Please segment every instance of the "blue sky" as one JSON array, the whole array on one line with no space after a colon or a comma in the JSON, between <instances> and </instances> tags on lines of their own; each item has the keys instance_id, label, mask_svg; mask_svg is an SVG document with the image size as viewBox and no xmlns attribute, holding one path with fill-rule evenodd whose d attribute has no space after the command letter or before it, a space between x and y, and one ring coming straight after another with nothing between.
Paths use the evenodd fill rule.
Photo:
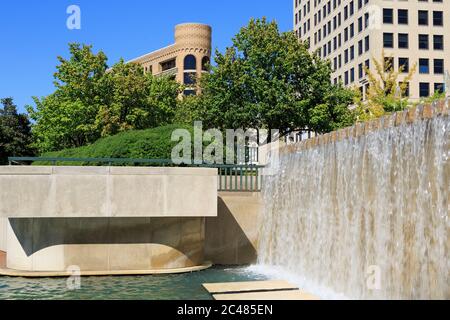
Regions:
<instances>
[{"instance_id":1,"label":"blue sky","mask_svg":"<svg viewBox=\"0 0 450 320\"><path fill-rule=\"evenodd\" d=\"M173 43L174 26L179 23L188 22L198 22L210 24L213 28L213 47L222 50L229 45L231 39L250 18L266 17L277 21L282 31L292 30L292 0L228 0L224 1L202 0L175 0L159 1L145 0L77 0L46 0L32 1L16 0L14 1L0 1L0 41L2 45L0 51L0 97L12 96L22 112L26 104L32 104L32 96L45 96L53 91L53 77L58 55L67 56L67 44L72 41L94 45L94 51L103 50L109 58L108 63L112 64L122 57L127 60ZM69 16L66 12L67 7L73 4L81 7L81 30L68 30L65 22Z\"/></svg>"}]
</instances>

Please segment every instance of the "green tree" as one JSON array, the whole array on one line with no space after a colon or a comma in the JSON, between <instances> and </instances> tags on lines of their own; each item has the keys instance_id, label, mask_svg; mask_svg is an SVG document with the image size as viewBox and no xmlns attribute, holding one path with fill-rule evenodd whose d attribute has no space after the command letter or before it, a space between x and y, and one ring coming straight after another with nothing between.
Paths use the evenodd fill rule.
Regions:
<instances>
[{"instance_id":1,"label":"green tree","mask_svg":"<svg viewBox=\"0 0 450 320\"><path fill-rule=\"evenodd\" d=\"M102 103L109 93L106 89L104 76L108 67L106 54L101 51L96 54L92 52L92 46L83 44L71 43L69 45L70 58L66 59L60 56L57 58L60 64L56 67L57 71L54 75L55 80L54 83L58 93L71 100L79 100L86 105L94 105Z\"/></svg>"},{"instance_id":2,"label":"green tree","mask_svg":"<svg viewBox=\"0 0 450 320\"><path fill-rule=\"evenodd\" d=\"M197 120L202 120L204 112L203 107L206 105L204 97L201 95L191 95L189 96L185 96L177 101L177 106L174 118L174 122L177 123L191 125Z\"/></svg>"},{"instance_id":3,"label":"green tree","mask_svg":"<svg viewBox=\"0 0 450 320\"><path fill-rule=\"evenodd\" d=\"M445 99L446 95L446 93L444 92L435 91L432 95L426 98L421 98L419 102L415 104L431 104L438 101Z\"/></svg>"},{"instance_id":4,"label":"green tree","mask_svg":"<svg viewBox=\"0 0 450 320\"><path fill-rule=\"evenodd\" d=\"M314 130L323 130L348 125L351 111L341 106L352 101L351 92L339 86L333 86L330 82L331 69L329 63L308 51L308 44L298 40L293 32L282 33L275 22L268 22L265 18L250 21L248 25L240 30L233 40L233 45L223 54L216 50L215 59L216 65L211 68L211 73L203 76L200 81L201 96L197 102L198 109L194 116L204 121L208 127L229 128L277 128L283 133L308 127ZM324 125L330 118L335 122L331 125ZM338 100L338 105L333 104Z\"/></svg>"},{"instance_id":5,"label":"green tree","mask_svg":"<svg viewBox=\"0 0 450 320\"><path fill-rule=\"evenodd\" d=\"M102 51L96 54L92 52L92 46L82 45L72 42L69 46L70 56L68 60L61 57L57 57L60 63L57 67L57 71L54 75L55 92L41 99L33 97L36 107L27 106L27 110L30 116L35 122L33 126L33 132L36 142L36 147L42 152L81 146L94 141L100 137L100 133L96 125L96 119L101 106L107 104L110 100L110 94L105 75L107 69L106 56Z\"/></svg>"},{"instance_id":6,"label":"green tree","mask_svg":"<svg viewBox=\"0 0 450 320\"><path fill-rule=\"evenodd\" d=\"M156 78L149 74L145 74L141 66L133 63L126 64L122 59L108 71L106 55L102 52L96 54L92 52L92 46L75 44L69 44L70 59L58 58L60 63L55 74L55 92L41 99L34 97L35 107L28 106L27 110L34 121L33 132L36 142L36 146L40 152L46 152L87 145L92 143L102 137L133 129L145 129L171 123L175 114L177 99L181 89L175 81L164 77Z\"/></svg>"},{"instance_id":7,"label":"green tree","mask_svg":"<svg viewBox=\"0 0 450 320\"><path fill-rule=\"evenodd\" d=\"M332 86L327 90L324 98L324 102L314 106L309 113L310 117L309 118L310 128L317 132L323 133L333 131L343 127L352 126L355 122L356 118L354 112L349 111L349 106L354 98L354 93L349 90L344 89L339 85L337 86Z\"/></svg>"},{"instance_id":8,"label":"green tree","mask_svg":"<svg viewBox=\"0 0 450 320\"><path fill-rule=\"evenodd\" d=\"M109 90L109 103L101 106L97 118L97 124L101 131L101 136L106 136L113 135L119 132L130 130L150 128L171 123L174 117L177 104L177 98L181 91L180 85L176 82L167 77L155 77L150 74L144 74L144 70L140 65L133 63L125 63L122 58L119 63L115 64L106 76Z\"/></svg>"},{"instance_id":9,"label":"green tree","mask_svg":"<svg viewBox=\"0 0 450 320\"><path fill-rule=\"evenodd\" d=\"M174 120L179 102L179 97L183 90L183 86L169 77L159 76L161 77L155 77L149 74L147 79L149 79L147 93L148 91L147 102L151 107L152 112L149 113L149 118L147 124L137 129L143 129L153 127L164 126L168 124L176 123Z\"/></svg>"},{"instance_id":10,"label":"green tree","mask_svg":"<svg viewBox=\"0 0 450 320\"><path fill-rule=\"evenodd\" d=\"M1 100L2 108L0 108L0 164L6 164L8 156L30 156L34 155L34 151L31 145L32 140L30 122L26 114L18 114L16 105L13 102L13 98L5 98Z\"/></svg>"},{"instance_id":11,"label":"green tree","mask_svg":"<svg viewBox=\"0 0 450 320\"><path fill-rule=\"evenodd\" d=\"M361 95L358 95L356 112L358 121L365 121L383 116L387 113L399 111L403 110L411 105L406 93L408 84L413 77L416 70L416 65L415 63L401 82L399 79L400 74L403 73L404 66L400 66L396 72L393 66L393 57L386 57L383 50L381 60L373 59L373 63L375 67L375 71L365 68L369 84L369 89L367 93L366 101L363 101Z\"/></svg>"}]
</instances>

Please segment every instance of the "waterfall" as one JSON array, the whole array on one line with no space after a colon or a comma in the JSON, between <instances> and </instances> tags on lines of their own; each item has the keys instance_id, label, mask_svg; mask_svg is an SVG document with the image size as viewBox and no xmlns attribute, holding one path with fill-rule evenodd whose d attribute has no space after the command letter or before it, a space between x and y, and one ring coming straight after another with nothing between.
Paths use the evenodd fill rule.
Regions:
<instances>
[{"instance_id":1,"label":"waterfall","mask_svg":"<svg viewBox=\"0 0 450 320\"><path fill-rule=\"evenodd\" d=\"M260 223L259 264L281 269L304 278L320 287L325 287L353 299L450 299L449 276L449 203L450 151L449 116L440 115L427 119L418 119L412 123L392 125L381 124L381 129L357 136L351 133L348 138L280 155L276 169L269 155L269 167L273 172L264 178L263 188L264 210Z\"/></svg>"}]
</instances>

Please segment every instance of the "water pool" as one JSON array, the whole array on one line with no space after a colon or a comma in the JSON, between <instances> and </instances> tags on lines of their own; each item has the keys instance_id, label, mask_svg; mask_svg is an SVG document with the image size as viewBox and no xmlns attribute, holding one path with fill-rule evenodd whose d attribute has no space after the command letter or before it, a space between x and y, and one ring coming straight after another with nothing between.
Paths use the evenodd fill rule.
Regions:
<instances>
[{"instance_id":1,"label":"water pool","mask_svg":"<svg viewBox=\"0 0 450 320\"><path fill-rule=\"evenodd\" d=\"M267 280L267 277L246 268L226 268L216 267L206 270L192 273L171 275L145 276L101 277L81 277L81 288L77 290L67 290L67 278L49 278L35 279L0 277L0 300L27 300L31 299L48 300L91 300L95 299L108 300L128 299L135 300L208 300L212 299L208 292L201 287L204 283L261 280Z\"/></svg>"}]
</instances>

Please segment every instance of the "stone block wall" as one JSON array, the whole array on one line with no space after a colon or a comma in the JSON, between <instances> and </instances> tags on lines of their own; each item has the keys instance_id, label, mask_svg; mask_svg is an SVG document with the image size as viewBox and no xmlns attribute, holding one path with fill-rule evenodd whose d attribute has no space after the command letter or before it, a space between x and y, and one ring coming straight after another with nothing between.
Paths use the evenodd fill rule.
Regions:
<instances>
[{"instance_id":1,"label":"stone block wall","mask_svg":"<svg viewBox=\"0 0 450 320\"><path fill-rule=\"evenodd\" d=\"M370 121L358 123L351 127L345 128L335 131L293 144L287 145L283 145L280 149L281 154L295 152L315 147L316 146L343 140L349 137L358 137L380 129L407 124L422 119L428 119L439 116L449 116L449 109L450 99L445 99L432 104L419 105L415 107Z\"/></svg>"}]
</instances>

